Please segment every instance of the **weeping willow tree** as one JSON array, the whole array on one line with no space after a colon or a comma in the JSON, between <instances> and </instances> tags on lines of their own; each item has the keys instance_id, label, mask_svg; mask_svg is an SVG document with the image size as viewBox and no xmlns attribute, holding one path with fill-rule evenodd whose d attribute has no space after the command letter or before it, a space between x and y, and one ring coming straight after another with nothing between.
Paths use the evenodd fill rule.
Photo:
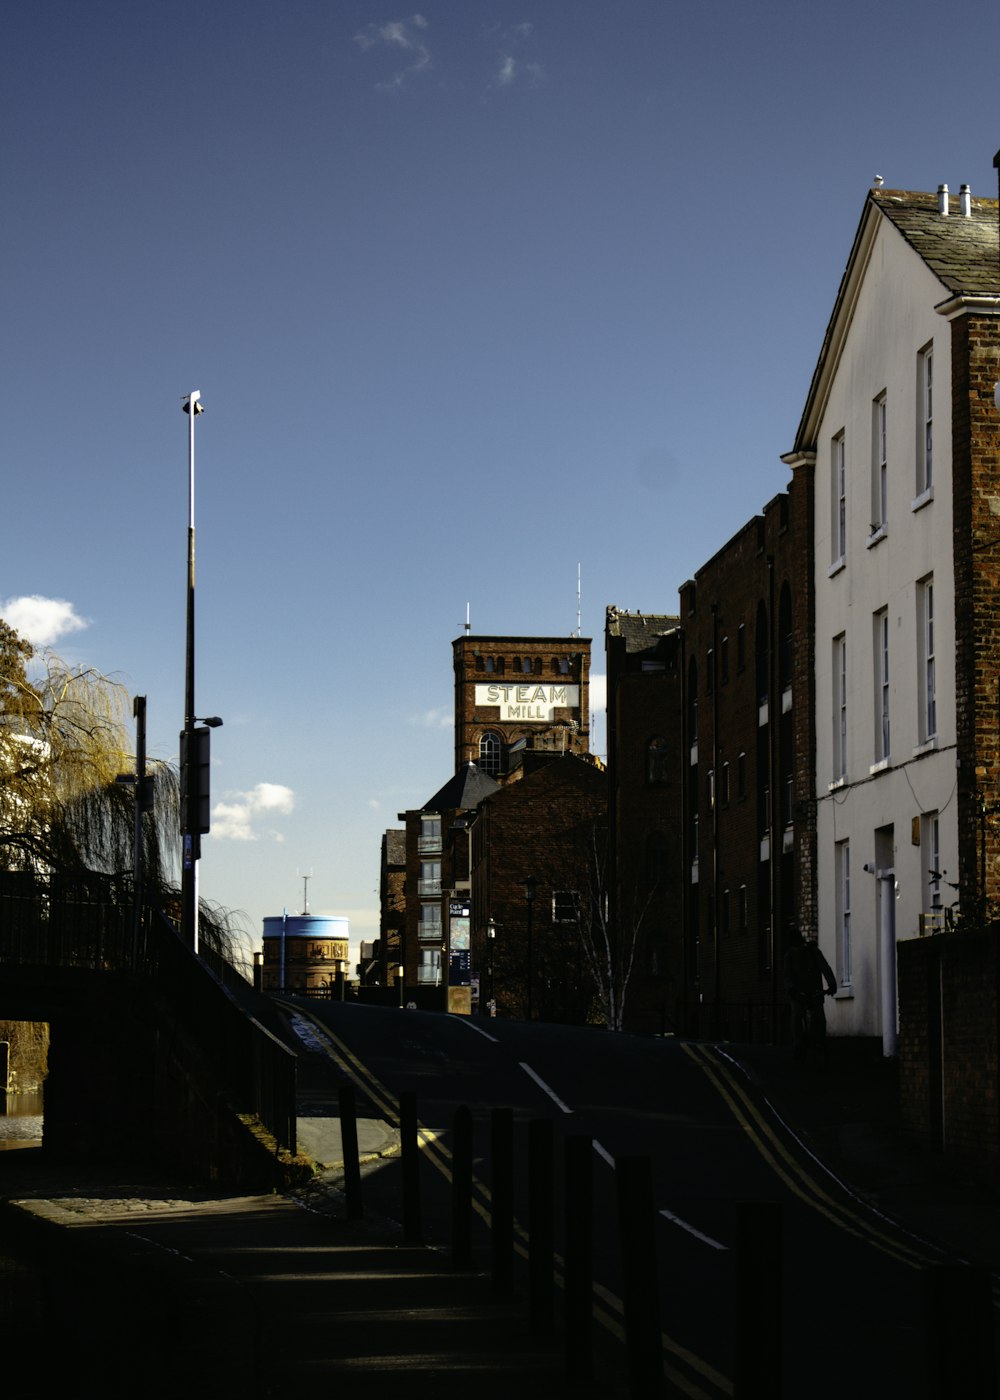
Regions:
<instances>
[{"instance_id":1,"label":"weeping willow tree","mask_svg":"<svg viewBox=\"0 0 1000 1400\"><path fill-rule=\"evenodd\" d=\"M49 875L129 877L134 867L135 787L117 781L120 775L135 775L135 754L131 730L132 698L121 684L91 668L71 667L49 651L38 651L0 618L0 870ZM154 801L141 818L144 898L169 914L178 908L179 775L175 765L155 761L146 763ZM202 940L245 973L247 959L237 918L228 911L203 902L199 920Z\"/></svg>"}]
</instances>

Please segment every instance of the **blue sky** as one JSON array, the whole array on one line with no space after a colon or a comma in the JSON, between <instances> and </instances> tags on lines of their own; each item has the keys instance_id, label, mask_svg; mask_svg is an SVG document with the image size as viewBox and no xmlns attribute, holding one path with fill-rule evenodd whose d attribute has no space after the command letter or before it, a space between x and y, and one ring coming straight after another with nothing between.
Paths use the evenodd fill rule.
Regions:
<instances>
[{"instance_id":1,"label":"blue sky","mask_svg":"<svg viewBox=\"0 0 1000 1400\"><path fill-rule=\"evenodd\" d=\"M877 172L889 187L934 190L941 181L995 198L1000 14L994 2L864 4L547 0L394 3L35 0L8 10L2 54L4 517L0 613L72 661L96 666L148 698L151 751L175 757L183 713L187 492L186 392L199 388L207 411L197 421L198 713L225 717L213 743L215 828L204 844L202 891L259 927L262 916L300 908L305 872L313 911L348 915L354 940L375 935L380 832L432 795L451 773L452 646L470 605L473 632L570 634L577 623L577 564L582 568L582 627L602 673L604 606L670 612L679 586L787 482L784 465L866 193Z\"/></svg>"}]
</instances>

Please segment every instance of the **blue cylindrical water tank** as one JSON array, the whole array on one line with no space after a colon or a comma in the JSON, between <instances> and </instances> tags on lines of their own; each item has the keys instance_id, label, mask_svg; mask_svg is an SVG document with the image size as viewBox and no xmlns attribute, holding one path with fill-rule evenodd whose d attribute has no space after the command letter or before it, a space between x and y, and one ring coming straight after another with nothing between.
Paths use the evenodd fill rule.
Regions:
<instances>
[{"instance_id":1,"label":"blue cylindrical water tank","mask_svg":"<svg viewBox=\"0 0 1000 1400\"><path fill-rule=\"evenodd\" d=\"M338 973L347 974L349 923L347 917L303 914L265 917L263 921L263 989L268 990L305 991L330 989Z\"/></svg>"}]
</instances>

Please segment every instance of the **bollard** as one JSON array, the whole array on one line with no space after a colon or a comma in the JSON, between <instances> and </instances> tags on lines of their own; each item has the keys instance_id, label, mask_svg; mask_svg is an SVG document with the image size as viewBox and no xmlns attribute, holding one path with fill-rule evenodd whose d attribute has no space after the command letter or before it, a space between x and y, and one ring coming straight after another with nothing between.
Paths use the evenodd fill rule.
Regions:
<instances>
[{"instance_id":1,"label":"bollard","mask_svg":"<svg viewBox=\"0 0 1000 1400\"><path fill-rule=\"evenodd\" d=\"M649 1158L623 1157L615 1160L615 1172L621 1249L629 1394L635 1400L648 1400L663 1393L663 1357L656 1255L656 1223Z\"/></svg>"},{"instance_id":2,"label":"bollard","mask_svg":"<svg viewBox=\"0 0 1000 1400\"><path fill-rule=\"evenodd\" d=\"M593 1143L590 1137L571 1135L565 1140L565 1218L564 1241L565 1277L565 1374L569 1382L589 1381L592 1371L593 1325Z\"/></svg>"},{"instance_id":3,"label":"bollard","mask_svg":"<svg viewBox=\"0 0 1000 1400\"><path fill-rule=\"evenodd\" d=\"M776 1202L752 1201L737 1203L734 1400L753 1400L762 1393L779 1400L782 1394L781 1357L782 1286L782 1207Z\"/></svg>"},{"instance_id":4,"label":"bollard","mask_svg":"<svg viewBox=\"0 0 1000 1400\"><path fill-rule=\"evenodd\" d=\"M404 1240L409 1243L418 1243L421 1238L421 1214L419 1168L419 1146L416 1095L410 1090L400 1095L400 1126L401 1142Z\"/></svg>"},{"instance_id":5,"label":"bollard","mask_svg":"<svg viewBox=\"0 0 1000 1400\"><path fill-rule=\"evenodd\" d=\"M927 1395L936 1400L997 1400L997 1379L992 1334L992 1282L989 1268L978 1264L940 1264L924 1270L926 1308L927 1368Z\"/></svg>"},{"instance_id":6,"label":"bollard","mask_svg":"<svg viewBox=\"0 0 1000 1400\"><path fill-rule=\"evenodd\" d=\"M348 1084L339 1087L339 1107L347 1216L351 1221L363 1218L362 1194L358 1144L355 1086Z\"/></svg>"},{"instance_id":7,"label":"bollard","mask_svg":"<svg viewBox=\"0 0 1000 1400\"><path fill-rule=\"evenodd\" d=\"M511 1109L500 1107L491 1110L491 1246L492 1280L494 1291L502 1295L509 1295L513 1288L513 1262L514 1258L513 1229L513 1113Z\"/></svg>"},{"instance_id":8,"label":"bollard","mask_svg":"<svg viewBox=\"0 0 1000 1400\"><path fill-rule=\"evenodd\" d=\"M452 1262L457 1267L469 1267L472 1261L472 1235L473 1129L472 1116L468 1106L461 1105L456 1108L454 1118L452 1159Z\"/></svg>"},{"instance_id":9,"label":"bollard","mask_svg":"<svg viewBox=\"0 0 1000 1400\"><path fill-rule=\"evenodd\" d=\"M550 1119L534 1119L529 1124L529 1318L532 1329L538 1332L551 1331L554 1319L554 1218L553 1167L553 1126Z\"/></svg>"}]
</instances>

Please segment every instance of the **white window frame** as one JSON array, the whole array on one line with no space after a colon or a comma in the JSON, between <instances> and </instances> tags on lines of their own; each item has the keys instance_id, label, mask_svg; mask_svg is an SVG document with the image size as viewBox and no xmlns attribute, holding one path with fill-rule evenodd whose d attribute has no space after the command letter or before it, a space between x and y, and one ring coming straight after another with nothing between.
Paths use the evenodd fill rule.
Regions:
<instances>
[{"instance_id":1,"label":"white window frame","mask_svg":"<svg viewBox=\"0 0 1000 1400\"><path fill-rule=\"evenodd\" d=\"M872 411L872 507L871 530L874 536L885 531L888 520L888 474L887 451L887 395L884 390L873 402Z\"/></svg>"},{"instance_id":2,"label":"white window frame","mask_svg":"<svg viewBox=\"0 0 1000 1400\"><path fill-rule=\"evenodd\" d=\"M845 432L842 430L831 439L831 490L832 504L831 527L832 551L831 568L843 566L846 556L847 529L846 498L846 453Z\"/></svg>"},{"instance_id":3,"label":"white window frame","mask_svg":"<svg viewBox=\"0 0 1000 1400\"><path fill-rule=\"evenodd\" d=\"M842 633L833 639L833 757L832 773L834 783L843 782L847 776L847 660L846 633Z\"/></svg>"},{"instance_id":4,"label":"white window frame","mask_svg":"<svg viewBox=\"0 0 1000 1400\"><path fill-rule=\"evenodd\" d=\"M890 694L889 614L887 607L877 611L873 616L874 668L875 682L875 765L887 764L891 755Z\"/></svg>"},{"instance_id":5,"label":"white window frame","mask_svg":"<svg viewBox=\"0 0 1000 1400\"><path fill-rule=\"evenodd\" d=\"M916 485L918 500L933 490L933 341L918 353L917 394L917 476Z\"/></svg>"},{"instance_id":6,"label":"white window frame","mask_svg":"<svg viewBox=\"0 0 1000 1400\"><path fill-rule=\"evenodd\" d=\"M921 737L922 742L929 742L937 736L936 655L935 648L934 586L933 576L929 576L918 585L919 686Z\"/></svg>"},{"instance_id":7,"label":"white window frame","mask_svg":"<svg viewBox=\"0 0 1000 1400\"><path fill-rule=\"evenodd\" d=\"M852 940L851 919L850 840L843 840L835 844L836 918L836 965L837 979L841 988L850 988L852 984Z\"/></svg>"}]
</instances>

